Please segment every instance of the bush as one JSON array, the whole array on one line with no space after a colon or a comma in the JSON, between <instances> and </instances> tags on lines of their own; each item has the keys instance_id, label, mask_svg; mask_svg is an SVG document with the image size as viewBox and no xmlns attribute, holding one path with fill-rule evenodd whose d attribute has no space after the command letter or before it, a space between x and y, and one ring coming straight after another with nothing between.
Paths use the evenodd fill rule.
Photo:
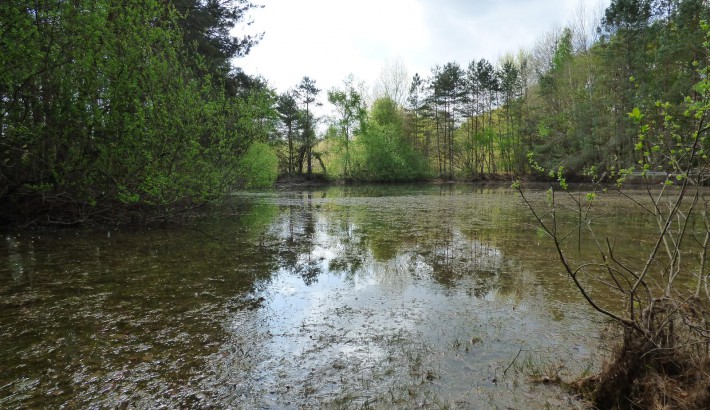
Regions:
<instances>
[{"instance_id":1,"label":"bush","mask_svg":"<svg viewBox=\"0 0 710 410\"><path fill-rule=\"evenodd\" d=\"M358 145L355 176L359 179L374 181L408 181L421 179L427 176L425 160L419 155L402 139L393 126L387 125L371 124L366 132L357 140Z\"/></svg>"},{"instance_id":2,"label":"bush","mask_svg":"<svg viewBox=\"0 0 710 410\"><path fill-rule=\"evenodd\" d=\"M238 166L238 172L241 177L244 188L262 188L272 186L276 180L278 173L278 158L276 153L269 145L259 142L253 142L244 155L239 161Z\"/></svg>"}]
</instances>

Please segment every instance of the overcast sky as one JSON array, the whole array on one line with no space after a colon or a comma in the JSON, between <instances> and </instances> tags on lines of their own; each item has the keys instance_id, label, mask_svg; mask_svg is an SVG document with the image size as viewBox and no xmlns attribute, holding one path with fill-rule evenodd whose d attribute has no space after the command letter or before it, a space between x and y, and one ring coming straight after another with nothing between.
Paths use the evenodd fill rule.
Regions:
<instances>
[{"instance_id":1,"label":"overcast sky","mask_svg":"<svg viewBox=\"0 0 710 410\"><path fill-rule=\"evenodd\" d=\"M520 48L531 48L541 36L555 27L563 26L573 19L580 7L590 10L603 10L610 0L310 0L255 0L266 7L250 12L254 23L246 29L249 33L264 32L263 40L247 56L234 62L250 74L262 76L281 93L298 84L303 76L310 76L323 91L341 86L344 78L351 73L369 86L374 84L386 63L399 59L403 62L410 77L418 71L424 78L429 75L432 66L455 60L464 67L473 59L487 58L494 63L506 53L516 53Z\"/></svg>"}]
</instances>

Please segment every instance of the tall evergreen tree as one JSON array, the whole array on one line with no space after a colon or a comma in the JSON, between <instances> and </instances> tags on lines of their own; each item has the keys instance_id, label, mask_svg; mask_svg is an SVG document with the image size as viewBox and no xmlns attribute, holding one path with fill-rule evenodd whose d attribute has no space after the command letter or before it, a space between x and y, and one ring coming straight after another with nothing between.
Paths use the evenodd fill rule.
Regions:
<instances>
[{"instance_id":1,"label":"tall evergreen tree","mask_svg":"<svg viewBox=\"0 0 710 410\"><path fill-rule=\"evenodd\" d=\"M301 82L296 89L296 94L302 105L304 113L302 125L303 125L302 136L302 148L299 156L300 170L301 174L304 157L307 164L307 175L310 180L312 174L312 164L313 148L316 143L315 126L315 118L312 111L313 105L320 105L317 101L317 97L321 90L316 87L315 81L307 76L304 76Z\"/></svg>"},{"instance_id":2,"label":"tall evergreen tree","mask_svg":"<svg viewBox=\"0 0 710 410\"><path fill-rule=\"evenodd\" d=\"M488 171L492 173L496 173L497 169L495 149L495 131L493 125L493 118L494 108L497 104L497 96L499 87L498 74L492 64L487 59L480 59L476 65L476 70L477 80L481 91L484 110L482 125L483 140L486 145L487 158L486 159Z\"/></svg>"},{"instance_id":3,"label":"tall evergreen tree","mask_svg":"<svg viewBox=\"0 0 710 410\"><path fill-rule=\"evenodd\" d=\"M441 167L441 176L446 176L452 180L454 176L454 129L456 125L460 102L463 95L463 82L464 74L457 62L449 62L442 67L436 74L432 80L433 96L434 103L439 107L440 123L438 130L441 134L440 160L443 167Z\"/></svg>"},{"instance_id":4,"label":"tall evergreen tree","mask_svg":"<svg viewBox=\"0 0 710 410\"><path fill-rule=\"evenodd\" d=\"M170 5L158 0L120 4L110 0L61 2L36 2L29 9L26 1L0 1L0 146L0 215L12 220L40 218L43 222L67 224L100 219L113 222L160 216L196 205L217 197L235 185L239 178L235 165L259 132L266 131L269 108L268 93L261 90L239 98L228 98L223 88L194 71L190 51L184 48L179 26L182 18Z\"/></svg>"},{"instance_id":5,"label":"tall evergreen tree","mask_svg":"<svg viewBox=\"0 0 710 410\"><path fill-rule=\"evenodd\" d=\"M243 89L251 89L254 85L249 77L238 68L233 65L234 59L247 55L250 51L262 38L264 34L244 34L240 36L235 36L234 29L241 24L251 25L248 15L251 10L261 7L254 4L248 0L170 0L180 16L178 21L183 37L183 41L187 49L193 49L203 58L203 63L198 63L193 59L187 59L187 63L192 64L195 69L204 70L204 74L209 74L225 84L229 93L233 95Z\"/></svg>"},{"instance_id":6,"label":"tall evergreen tree","mask_svg":"<svg viewBox=\"0 0 710 410\"><path fill-rule=\"evenodd\" d=\"M277 106L276 108L282 124L283 124L288 147L287 160L287 172L289 175L293 175L295 169L294 164L295 157L294 148L294 139L297 131L298 119L300 114L296 98L295 91L289 91L279 96Z\"/></svg>"},{"instance_id":7,"label":"tall evergreen tree","mask_svg":"<svg viewBox=\"0 0 710 410\"><path fill-rule=\"evenodd\" d=\"M425 101L423 94L424 88L424 82L417 72L413 77L411 82L407 99L407 107L411 115L411 139L414 149L421 151L428 159L428 143L420 141L421 127L421 119L422 111Z\"/></svg>"}]
</instances>

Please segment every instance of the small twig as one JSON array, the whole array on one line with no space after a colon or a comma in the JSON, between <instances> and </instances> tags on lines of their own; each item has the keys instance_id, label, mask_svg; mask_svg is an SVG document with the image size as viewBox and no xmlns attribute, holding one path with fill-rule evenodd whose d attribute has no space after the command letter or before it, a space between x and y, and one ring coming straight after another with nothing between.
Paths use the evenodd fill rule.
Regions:
<instances>
[{"instance_id":1,"label":"small twig","mask_svg":"<svg viewBox=\"0 0 710 410\"><path fill-rule=\"evenodd\" d=\"M515 362L523 350L521 345L521 347L515 357L512 361L506 368L503 373L505 375L506 373Z\"/></svg>"},{"instance_id":2,"label":"small twig","mask_svg":"<svg viewBox=\"0 0 710 410\"><path fill-rule=\"evenodd\" d=\"M655 215L655 213L649 209L639 201L629 195L625 192L618 188L614 190L619 194L623 196L645 211L652 215ZM650 194L650 189L649 192Z\"/></svg>"}]
</instances>

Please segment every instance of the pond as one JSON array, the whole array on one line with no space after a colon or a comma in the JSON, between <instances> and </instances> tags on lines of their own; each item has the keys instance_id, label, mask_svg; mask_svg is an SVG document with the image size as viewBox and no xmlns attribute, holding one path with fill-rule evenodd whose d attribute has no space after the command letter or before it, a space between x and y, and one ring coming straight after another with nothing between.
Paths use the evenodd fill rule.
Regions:
<instances>
[{"instance_id":1,"label":"pond","mask_svg":"<svg viewBox=\"0 0 710 410\"><path fill-rule=\"evenodd\" d=\"M508 188L459 185L333 187L236 194L224 209L177 227L144 229L11 231L2 234L0 248L0 407L195 408L573 408L583 406L556 387L536 382L536 375L576 377L597 369L606 351L599 338L604 321L585 304L557 263L551 244L539 231L519 198ZM641 222L617 209L607 215L605 229L631 233ZM622 247L638 247L637 235L619 239ZM531 196L544 197L544 192L531 192Z\"/></svg>"}]
</instances>

